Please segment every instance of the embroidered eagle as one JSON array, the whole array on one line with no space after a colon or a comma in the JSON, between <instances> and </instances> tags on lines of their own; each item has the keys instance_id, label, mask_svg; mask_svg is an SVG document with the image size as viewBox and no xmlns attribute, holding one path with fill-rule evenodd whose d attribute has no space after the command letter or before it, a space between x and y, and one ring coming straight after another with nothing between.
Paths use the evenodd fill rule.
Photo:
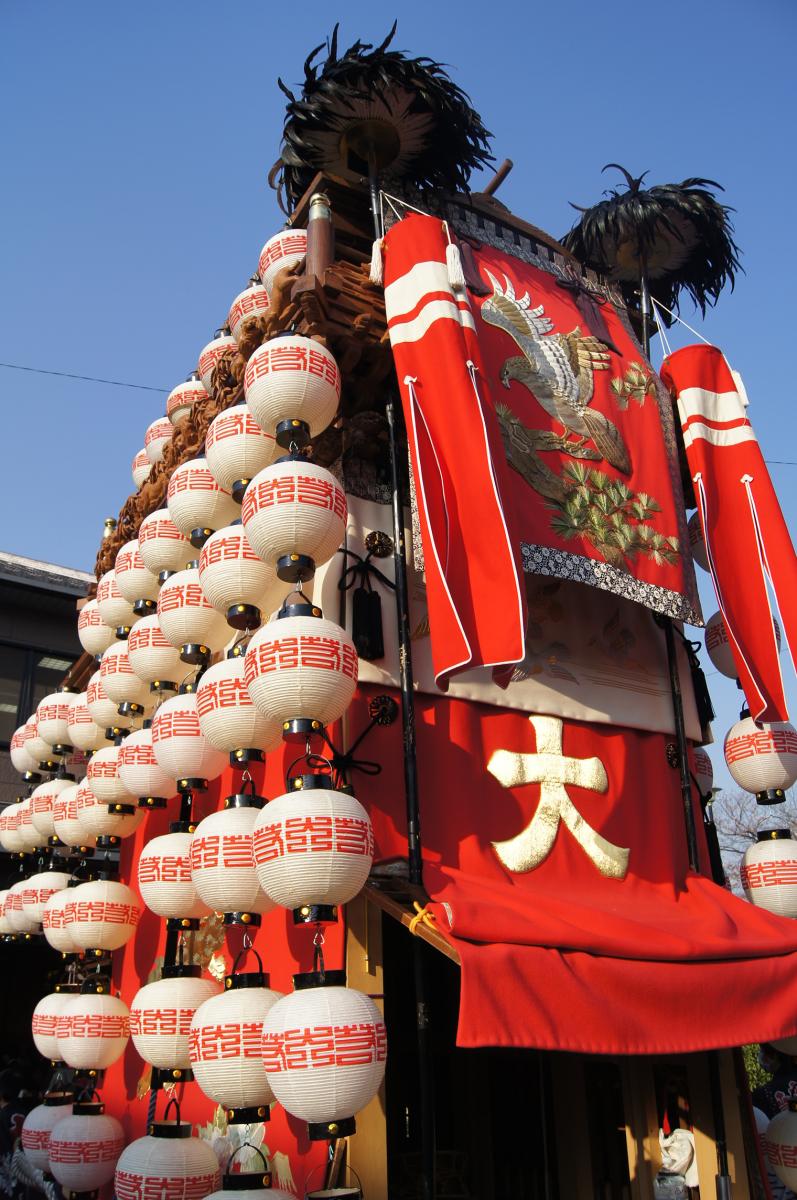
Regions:
<instances>
[{"instance_id":1,"label":"embroidered eagle","mask_svg":"<svg viewBox=\"0 0 797 1200\"><path fill-rule=\"evenodd\" d=\"M609 369L610 355L603 343L593 336L582 334L578 326L566 335L553 332L553 322L545 316L543 306L532 307L528 292L519 300L510 281L505 276L503 288L491 273L487 271L494 292L482 304L481 315L486 322L504 331L515 341L523 354L505 360L500 373L501 384L508 388L512 379L522 383L545 410L568 430L592 441L605 461L626 475L631 473L631 462L627 448L617 427L602 413L590 407L594 391L593 371Z\"/></svg>"}]
</instances>

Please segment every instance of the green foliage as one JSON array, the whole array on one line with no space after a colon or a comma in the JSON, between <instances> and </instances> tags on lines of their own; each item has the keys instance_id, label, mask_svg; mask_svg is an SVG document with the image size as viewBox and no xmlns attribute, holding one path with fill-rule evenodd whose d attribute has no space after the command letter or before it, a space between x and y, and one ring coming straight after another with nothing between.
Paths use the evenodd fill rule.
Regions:
<instances>
[{"instance_id":1,"label":"green foliage","mask_svg":"<svg viewBox=\"0 0 797 1200\"><path fill-rule=\"evenodd\" d=\"M741 1047L745 1069L751 1091L768 1083L771 1077L761 1066L758 1060L759 1044L752 1044Z\"/></svg>"},{"instance_id":2,"label":"green foliage","mask_svg":"<svg viewBox=\"0 0 797 1200\"><path fill-rule=\"evenodd\" d=\"M637 362L631 362L628 367L623 377L616 377L611 380L610 387L619 408L623 410L628 407L629 400L633 400L641 406L645 403L646 397L655 395L655 384L653 376L643 365Z\"/></svg>"}]
</instances>

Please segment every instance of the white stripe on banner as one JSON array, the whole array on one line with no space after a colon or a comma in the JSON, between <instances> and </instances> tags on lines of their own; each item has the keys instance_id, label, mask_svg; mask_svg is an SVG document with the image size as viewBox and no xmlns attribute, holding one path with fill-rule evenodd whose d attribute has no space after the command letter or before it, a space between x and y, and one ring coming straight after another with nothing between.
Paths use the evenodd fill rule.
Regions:
<instances>
[{"instance_id":1,"label":"white stripe on banner","mask_svg":"<svg viewBox=\"0 0 797 1200\"><path fill-rule=\"evenodd\" d=\"M475 331L475 323L470 312L459 308L453 301L440 300L430 301L413 320L389 326L389 331L391 344L394 348L399 344L420 340L435 321L442 319L452 319L460 326L467 326Z\"/></svg>"},{"instance_id":2,"label":"white stripe on banner","mask_svg":"<svg viewBox=\"0 0 797 1200\"><path fill-rule=\"evenodd\" d=\"M407 313L411 312L427 294L437 292L449 293L454 300L445 262L431 260L417 263L408 271L386 287L384 292L386 313L388 321L392 321Z\"/></svg>"},{"instance_id":3,"label":"white stripe on banner","mask_svg":"<svg viewBox=\"0 0 797 1200\"><path fill-rule=\"evenodd\" d=\"M678 405L682 423L686 423L691 416L699 416L711 421L722 422L747 418L745 410L737 391L718 393L697 387L683 389L678 396Z\"/></svg>"},{"instance_id":4,"label":"white stripe on banner","mask_svg":"<svg viewBox=\"0 0 797 1200\"><path fill-rule=\"evenodd\" d=\"M758 442L751 425L747 424L725 429L717 429L699 422L692 422L683 429L684 447L689 448L693 442L702 439L715 446L722 447L734 446L749 441Z\"/></svg>"}]
</instances>

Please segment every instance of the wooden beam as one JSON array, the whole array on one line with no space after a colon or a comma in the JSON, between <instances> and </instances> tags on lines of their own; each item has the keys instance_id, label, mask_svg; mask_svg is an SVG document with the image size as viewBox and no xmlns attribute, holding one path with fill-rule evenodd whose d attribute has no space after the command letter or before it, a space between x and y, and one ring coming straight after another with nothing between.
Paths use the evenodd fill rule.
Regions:
<instances>
[{"instance_id":1,"label":"wooden beam","mask_svg":"<svg viewBox=\"0 0 797 1200\"><path fill-rule=\"evenodd\" d=\"M410 900L403 902L372 884L367 884L364 890L364 894L370 902L404 926L408 928L416 914L412 908ZM421 921L416 927L416 934L459 966L461 961L457 950L433 927Z\"/></svg>"},{"instance_id":2,"label":"wooden beam","mask_svg":"<svg viewBox=\"0 0 797 1200\"><path fill-rule=\"evenodd\" d=\"M381 922L382 918L380 909L371 904L362 892L358 897L346 905L346 964L348 985L371 996L381 1011L384 1012ZM378 1093L357 1115L357 1132L348 1141L348 1162L360 1179L364 1195L375 1200L387 1200L387 1144L384 1081Z\"/></svg>"}]
</instances>

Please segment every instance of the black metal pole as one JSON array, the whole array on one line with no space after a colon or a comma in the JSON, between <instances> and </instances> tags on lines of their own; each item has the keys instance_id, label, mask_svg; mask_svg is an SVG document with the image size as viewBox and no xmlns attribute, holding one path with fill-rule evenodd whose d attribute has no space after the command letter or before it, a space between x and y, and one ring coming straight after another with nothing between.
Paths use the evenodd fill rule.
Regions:
<instances>
[{"instance_id":1,"label":"black metal pole","mask_svg":"<svg viewBox=\"0 0 797 1200\"><path fill-rule=\"evenodd\" d=\"M729 1169L726 1132L722 1099L722 1093L719 1058L719 1052L711 1049L708 1053L708 1065L717 1159L716 1192L717 1200L732 1200L732 1184Z\"/></svg>"}]
</instances>

